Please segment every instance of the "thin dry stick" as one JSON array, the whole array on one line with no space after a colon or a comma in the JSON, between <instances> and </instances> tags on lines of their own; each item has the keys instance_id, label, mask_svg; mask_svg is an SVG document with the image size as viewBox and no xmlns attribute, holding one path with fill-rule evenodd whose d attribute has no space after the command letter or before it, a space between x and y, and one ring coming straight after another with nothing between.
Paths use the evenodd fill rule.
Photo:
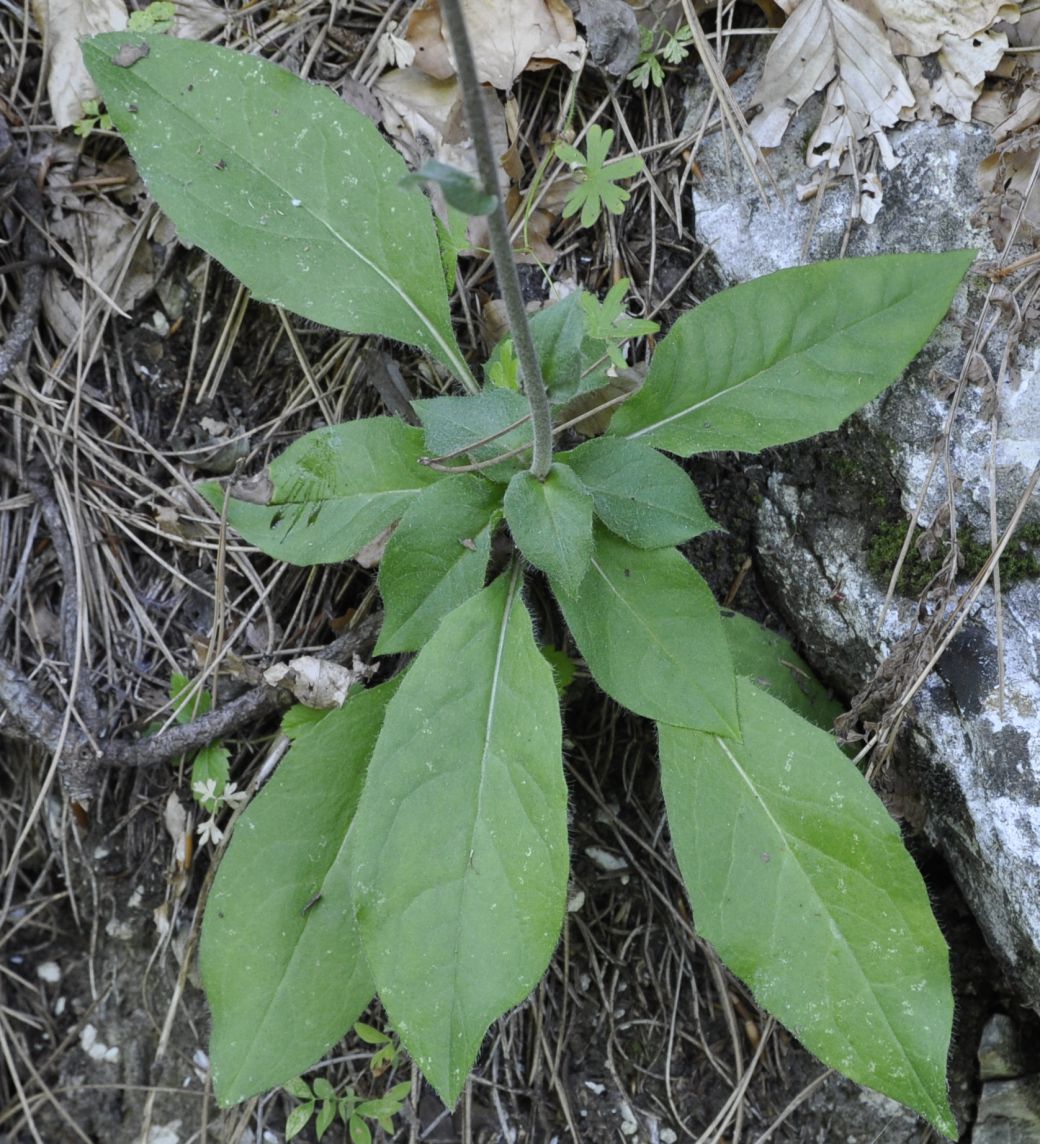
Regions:
<instances>
[{"instance_id":1,"label":"thin dry stick","mask_svg":"<svg viewBox=\"0 0 1040 1144\"><path fill-rule=\"evenodd\" d=\"M48 256L46 244L42 236L43 214L42 198L36 184L24 169L19 169L20 158L16 158L16 151L5 119L0 115L0 174L15 182L14 200L28 218L29 224L24 228L20 265L25 267L21 299L6 340L0 350L0 381L7 377L25 354L36 326L42 296L45 268Z\"/></svg>"}]
</instances>

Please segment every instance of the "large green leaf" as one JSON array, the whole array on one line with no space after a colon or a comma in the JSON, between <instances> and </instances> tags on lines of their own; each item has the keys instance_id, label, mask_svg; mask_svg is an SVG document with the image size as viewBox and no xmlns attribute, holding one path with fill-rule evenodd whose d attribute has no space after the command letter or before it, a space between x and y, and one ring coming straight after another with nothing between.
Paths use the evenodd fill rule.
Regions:
<instances>
[{"instance_id":1,"label":"large green leaf","mask_svg":"<svg viewBox=\"0 0 1040 1144\"><path fill-rule=\"evenodd\" d=\"M795 652L789 640L748 617L735 612L722 610L723 627L733 659L734 669L738 675L748 677L758 686L813 724L827 731L832 729L836 718L843 713L844 708L819 681L808 664Z\"/></svg>"},{"instance_id":2,"label":"large green leaf","mask_svg":"<svg viewBox=\"0 0 1040 1144\"><path fill-rule=\"evenodd\" d=\"M469 462L483 463L521 446L529 446L532 439L529 407L526 399L519 393L506 389L492 388L468 397L446 396L419 400L412 402L425 430L427 450L432 456L459 455L448 464L459 465ZM514 473L528 467L530 458L526 450L517 457L483 468L483 474L493 479L508 481ZM482 444L476 444L490 437L494 439Z\"/></svg>"},{"instance_id":3,"label":"large green leaf","mask_svg":"<svg viewBox=\"0 0 1040 1144\"><path fill-rule=\"evenodd\" d=\"M267 554L287 562L305 566L347 560L401 516L417 493L439 480L439 474L418 463L423 453L423 433L394 418L377 417L318 429L299 439L269 465L267 475L270 485L263 504L230 496L227 503L227 521L236 531ZM224 488L213 482L197 486L200 492L218 512L224 508Z\"/></svg>"},{"instance_id":4,"label":"large green leaf","mask_svg":"<svg viewBox=\"0 0 1040 1144\"><path fill-rule=\"evenodd\" d=\"M455 1102L490 1022L526 996L542 976L559 935L564 913L568 867L566 804L558 697L551 670L534 643L530 619L520 597L520 576L515 568L447 616L413 663L386 715L357 817L354 850L358 925L379 995L401 1040L446 1103Z\"/></svg>"},{"instance_id":5,"label":"large green leaf","mask_svg":"<svg viewBox=\"0 0 1040 1144\"><path fill-rule=\"evenodd\" d=\"M596 438L557 458L572 468L592 495L597 516L613 532L637 547L650 548L674 546L717 527L705 511L695 484L680 467L653 448L641 442L610 438Z\"/></svg>"},{"instance_id":6,"label":"large green leaf","mask_svg":"<svg viewBox=\"0 0 1040 1144\"><path fill-rule=\"evenodd\" d=\"M444 616L483 588L489 556L492 525L502 499L502 487L470 474L449 475L423 492L410 504L388 545L380 565L379 584L385 607L384 619L375 654L417 650L429 639Z\"/></svg>"},{"instance_id":7,"label":"large green leaf","mask_svg":"<svg viewBox=\"0 0 1040 1144\"><path fill-rule=\"evenodd\" d=\"M564 464L554 463L543 482L526 471L515 475L508 486L504 498L505 517L515 541L523 554L532 564L552 577L569 593L577 592L589 566L593 543L593 500L573 471Z\"/></svg>"},{"instance_id":8,"label":"large green leaf","mask_svg":"<svg viewBox=\"0 0 1040 1144\"><path fill-rule=\"evenodd\" d=\"M213 1020L210 1050L215 1092L224 1105L282 1084L311 1066L345 1033L371 1000L375 987L362 954L354 920L348 857L354 817L367 765L396 682L351 695L346 703L299 736L273 777L240 818L209 895L200 944L201 972Z\"/></svg>"},{"instance_id":9,"label":"large green leaf","mask_svg":"<svg viewBox=\"0 0 1040 1144\"><path fill-rule=\"evenodd\" d=\"M158 204L175 222L182 237L216 256L257 295L316 321L355 333L378 333L423 347L475 388L452 332L435 228L427 199L418 188L400 188L405 164L372 123L328 88L312 85L273 63L205 43L140 33L110 33L84 42L85 61Z\"/></svg>"},{"instance_id":10,"label":"large green leaf","mask_svg":"<svg viewBox=\"0 0 1040 1144\"><path fill-rule=\"evenodd\" d=\"M697 928L758 999L827 1064L921 1112L943 1132L957 1135L946 1097L945 1071L953 1011L947 948L932 915L924 884L884 806L830 737L742 678L738 683L741 741L663 725L659 727L663 787L674 848L691 898Z\"/></svg>"},{"instance_id":11,"label":"large green leaf","mask_svg":"<svg viewBox=\"0 0 1040 1144\"><path fill-rule=\"evenodd\" d=\"M756 451L832 429L891 384L916 355L945 313L975 251L960 250L942 254L891 255L822 263L780 271L717 294L680 318L657 348L643 388L614 414L609 433L639 439L682 456L713 450Z\"/></svg>"},{"instance_id":12,"label":"large green leaf","mask_svg":"<svg viewBox=\"0 0 1040 1144\"><path fill-rule=\"evenodd\" d=\"M597 526L591 565L577 594L570 595L551 579L552 587L571 632L595 680L606 693L638 715L729 735L737 732L734 676L728 647L711 589L675 548L639 549Z\"/></svg>"}]
</instances>

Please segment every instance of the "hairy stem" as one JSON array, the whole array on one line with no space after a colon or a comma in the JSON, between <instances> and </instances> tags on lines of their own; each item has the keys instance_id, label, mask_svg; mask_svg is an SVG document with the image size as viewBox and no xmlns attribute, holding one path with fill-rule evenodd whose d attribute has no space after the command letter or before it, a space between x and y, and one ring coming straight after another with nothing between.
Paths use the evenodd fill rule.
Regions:
<instances>
[{"instance_id":1,"label":"hairy stem","mask_svg":"<svg viewBox=\"0 0 1040 1144\"><path fill-rule=\"evenodd\" d=\"M497 167L475 63L459 0L442 0L441 8L454 53L467 118L473 136L480 178L486 193L494 197L495 205L488 217L491 250L524 384L524 392L531 409L533 436L533 454L530 472L539 480L544 480L552 463L552 426L548 396L525 310L502 198L498 191Z\"/></svg>"}]
</instances>

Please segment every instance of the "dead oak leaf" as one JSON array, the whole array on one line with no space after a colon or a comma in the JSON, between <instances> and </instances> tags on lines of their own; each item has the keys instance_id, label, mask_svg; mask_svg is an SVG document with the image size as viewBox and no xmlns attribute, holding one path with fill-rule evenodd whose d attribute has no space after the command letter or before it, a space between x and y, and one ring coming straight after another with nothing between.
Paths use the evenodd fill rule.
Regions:
<instances>
[{"instance_id":1,"label":"dead oak leaf","mask_svg":"<svg viewBox=\"0 0 1040 1144\"><path fill-rule=\"evenodd\" d=\"M580 68L585 44L577 35L572 13L563 0L461 0L480 81L507 91L522 71L548 67L560 62L574 72ZM439 0L421 0L409 18L404 39L416 50L415 64L434 78L447 79L455 74L455 65L441 17Z\"/></svg>"},{"instance_id":2,"label":"dead oak leaf","mask_svg":"<svg viewBox=\"0 0 1040 1144\"><path fill-rule=\"evenodd\" d=\"M823 162L836 169L848 147L857 139L877 134L896 123L905 109L912 109L915 100L882 28L843 0L804 0L793 11L771 47L755 98L763 109L749 127L759 147L777 147L792 117L811 95L828 87L825 115L810 144L809 164L813 167Z\"/></svg>"},{"instance_id":3,"label":"dead oak leaf","mask_svg":"<svg viewBox=\"0 0 1040 1144\"><path fill-rule=\"evenodd\" d=\"M996 69L1008 47L1008 40L1006 34L989 31L978 34L966 39L950 35L943 38L938 57L942 72L932 86L931 98L933 103L962 122L971 122L973 107L981 92L986 75Z\"/></svg>"},{"instance_id":4,"label":"dead oak leaf","mask_svg":"<svg viewBox=\"0 0 1040 1144\"><path fill-rule=\"evenodd\" d=\"M896 50L901 54L924 56L944 49L950 39L968 40L987 29L1000 20L1015 22L1019 16L1019 4L1005 0L874 0L874 4L887 28L898 35L902 42L896 44Z\"/></svg>"}]
</instances>

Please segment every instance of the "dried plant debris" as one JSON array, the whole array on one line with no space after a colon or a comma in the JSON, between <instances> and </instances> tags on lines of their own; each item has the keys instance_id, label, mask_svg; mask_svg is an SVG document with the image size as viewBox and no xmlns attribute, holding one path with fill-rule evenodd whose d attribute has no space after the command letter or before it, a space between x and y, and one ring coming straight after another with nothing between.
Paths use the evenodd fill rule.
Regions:
<instances>
[{"instance_id":1,"label":"dried plant debris","mask_svg":"<svg viewBox=\"0 0 1040 1144\"><path fill-rule=\"evenodd\" d=\"M508 91L522 71L548 67L560 62L575 72L580 68L585 44L577 35L572 13L563 0L462 0L480 81ZM414 10L408 22L405 39L415 50L415 64L434 78L447 79L456 73L442 22L438 0L424 0Z\"/></svg>"},{"instance_id":2,"label":"dried plant debris","mask_svg":"<svg viewBox=\"0 0 1040 1144\"><path fill-rule=\"evenodd\" d=\"M752 134L761 147L776 147L795 114L814 92L824 92L824 110L807 146L807 165L848 173L850 151L870 139L878 145L885 167L892 168L897 162L884 132L901 121L931 117L943 111L967 122L986 75L997 67L1009 45L1006 29L995 25L1018 21L1020 5L999 0L878 0L872 5L847 3L843 0L778 0L789 17L772 44L755 98L762 110L751 124ZM937 67L924 63L932 56Z\"/></svg>"}]
</instances>

